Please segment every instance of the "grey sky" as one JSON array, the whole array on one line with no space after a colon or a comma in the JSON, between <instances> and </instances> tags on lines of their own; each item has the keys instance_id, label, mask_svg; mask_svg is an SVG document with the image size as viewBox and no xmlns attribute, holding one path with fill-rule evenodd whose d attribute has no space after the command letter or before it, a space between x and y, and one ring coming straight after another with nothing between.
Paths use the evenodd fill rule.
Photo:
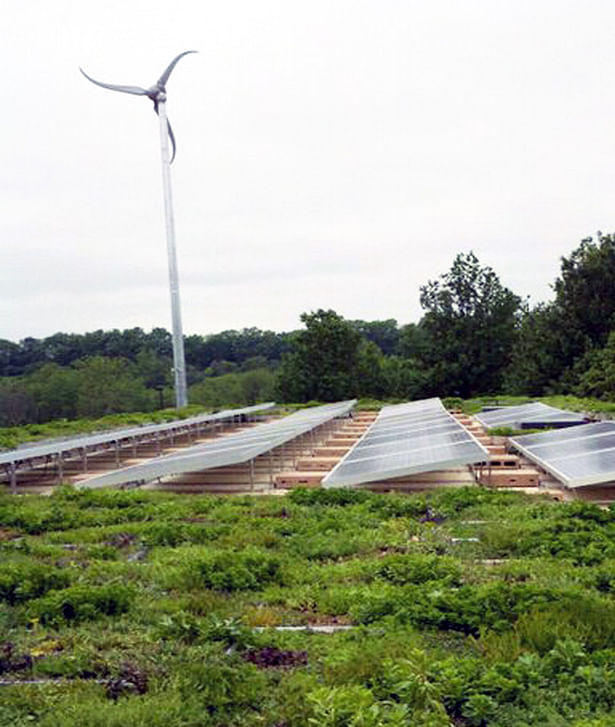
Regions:
<instances>
[{"instance_id":1,"label":"grey sky","mask_svg":"<svg viewBox=\"0 0 615 727\"><path fill-rule=\"evenodd\" d=\"M168 112L179 143L173 176L184 326L186 333L205 333L246 326L286 330L298 327L301 312L329 306L348 318L418 320L419 286L447 271L456 253L473 249L517 294L547 300L560 260L590 233L611 231L615 174L615 91L615 6L612 2L552 0L228 0L224 2L137 0L4 0L0 58L3 75L0 238L2 242L0 339L126 327L170 326L157 121L150 101L93 87L78 72L79 65L100 81L150 86L173 56L186 49L200 52L181 60L168 85Z\"/></svg>"}]
</instances>

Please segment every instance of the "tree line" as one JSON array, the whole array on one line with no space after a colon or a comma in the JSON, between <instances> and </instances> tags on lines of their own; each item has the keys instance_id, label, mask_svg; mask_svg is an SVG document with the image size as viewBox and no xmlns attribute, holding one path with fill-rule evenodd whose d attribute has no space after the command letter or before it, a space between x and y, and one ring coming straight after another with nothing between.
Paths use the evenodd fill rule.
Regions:
<instances>
[{"instance_id":1,"label":"tree line","mask_svg":"<svg viewBox=\"0 0 615 727\"><path fill-rule=\"evenodd\" d=\"M414 399L433 395L466 397L499 393L533 395L564 393L610 399L615 393L615 236L599 234L585 239L568 257L562 257L560 273L553 285L554 300L534 306L504 286L493 269L483 265L472 252L458 254L448 272L420 287L420 301L424 313L418 322L400 326L395 319L380 321L347 320L332 310L317 310L301 315L302 329L281 333L253 328L185 337L190 402L215 407L239 405L275 398L281 401L330 401L350 397ZM145 411L172 405L171 374L172 358L171 333L159 327L147 333L137 328L79 334L58 333L43 339L27 338L17 343L0 339L0 426L137 410Z\"/></svg>"}]
</instances>

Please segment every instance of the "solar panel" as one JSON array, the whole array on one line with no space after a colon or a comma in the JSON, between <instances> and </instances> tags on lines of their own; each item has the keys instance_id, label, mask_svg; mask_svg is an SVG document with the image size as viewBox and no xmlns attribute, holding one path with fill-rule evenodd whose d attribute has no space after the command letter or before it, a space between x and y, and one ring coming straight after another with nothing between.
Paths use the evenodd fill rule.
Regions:
<instances>
[{"instance_id":1,"label":"solar panel","mask_svg":"<svg viewBox=\"0 0 615 727\"><path fill-rule=\"evenodd\" d=\"M276 405L272 402L268 402L238 409L225 410L211 414L202 414L184 419L161 423L129 428L111 430L94 434L23 446L17 449L0 453L0 466L78 450L107 443L112 443L137 437L141 438L150 434L162 433L199 424L204 424L231 419L236 417L270 409Z\"/></svg>"},{"instance_id":2,"label":"solar panel","mask_svg":"<svg viewBox=\"0 0 615 727\"><path fill-rule=\"evenodd\" d=\"M301 410L285 418L266 423L244 431L222 437L213 441L186 448L179 452L155 458L146 462L117 470L81 481L76 487L80 488L96 488L124 484L143 483L162 477L201 471L209 469L244 463L320 426L334 418L347 415L356 403L355 399Z\"/></svg>"},{"instance_id":3,"label":"solar panel","mask_svg":"<svg viewBox=\"0 0 615 727\"><path fill-rule=\"evenodd\" d=\"M601 484L615 481L615 422L606 421L597 423L585 424L569 429L520 436L509 439L512 446L570 488Z\"/></svg>"},{"instance_id":4,"label":"solar panel","mask_svg":"<svg viewBox=\"0 0 615 727\"><path fill-rule=\"evenodd\" d=\"M497 427L508 427L516 429L528 428L534 425L567 426L581 424L586 421L581 414L556 408L540 402L532 402L526 404L504 407L478 413L474 416L485 428L489 429Z\"/></svg>"},{"instance_id":5,"label":"solar panel","mask_svg":"<svg viewBox=\"0 0 615 727\"><path fill-rule=\"evenodd\" d=\"M423 472L433 471L456 465L486 461L489 452L463 426L448 413L438 397L403 404L384 407L371 427L329 474L323 480L323 487L348 487Z\"/></svg>"}]
</instances>

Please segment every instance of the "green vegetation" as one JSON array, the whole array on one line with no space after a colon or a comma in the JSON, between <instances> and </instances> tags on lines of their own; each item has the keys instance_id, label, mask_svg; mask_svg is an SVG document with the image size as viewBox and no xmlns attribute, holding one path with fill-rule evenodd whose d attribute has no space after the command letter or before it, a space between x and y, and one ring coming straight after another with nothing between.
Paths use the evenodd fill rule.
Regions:
<instances>
[{"instance_id":1,"label":"green vegetation","mask_svg":"<svg viewBox=\"0 0 615 727\"><path fill-rule=\"evenodd\" d=\"M0 680L0 725L107 727L177 726L398 727L409 725L500 727L611 727L615 698L615 511L581 503L566 504L477 488L438 491L429 497L384 495L344 490L297 490L285 497L186 497L138 491L77 492L65 487L49 498L0 496ZM347 625L353 628L328 635L314 631L275 631L274 625Z\"/></svg>"},{"instance_id":2,"label":"green vegetation","mask_svg":"<svg viewBox=\"0 0 615 727\"><path fill-rule=\"evenodd\" d=\"M615 393L615 236L598 233L596 239L587 238L562 261L560 276L553 282L554 300L533 308L501 283L494 269L482 264L472 252L457 254L448 272L420 287L420 300L424 312L420 321L400 326L392 319L377 321L346 320L334 311L320 309L301 315L303 329L285 334L251 328L204 336L194 335L185 337L190 402L213 408L250 404L275 398L283 402L329 401L348 397L408 400L436 396L468 399L498 393L513 397L566 397L573 408L572 396L613 403ZM136 328L123 331L97 331L81 335L58 333L41 340L28 338L18 343L0 340L0 427L45 422L59 418L96 417L116 412L151 411L171 404L171 334L159 328L148 333Z\"/></svg>"},{"instance_id":3,"label":"green vegetation","mask_svg":"<svg viewBox=\"0 0 615 727\"><path fill-rule=\"evenodd\" d=\"M133 412L126 414L113 414L93 419L62 419L40 424L31 424L9 427L0 427L0 448L13 448L20 444L30 441L70 436L127 427L137 426L153 423L160 423L180 419L184 419L207 410L201 405L190 405L181 409L166 409L153 412Z\"/></svg>"},{"instance_id":4,"label":"green vegetation","mask_svg":"<svg viewBox=\"0 0 615 727\"><path fill-rule=\"evenodd\" d=\"M465 400L458 399L454 403L460 408L467 413L474 414L478 412L485 406L493 405L506 406L523 404L532 401L539 401L557 408L583 413L594 414L594 413L609 414L615 413L615 402L589 397L579 397L571 395L554 395L531 398L526 396L497 395L477 397ZM449 405L453 403L451 400L445 400Z\"/></svg>"},{"instance_id":5,"label":"green vegetation","mask_svg":"<svg viewBox=\"0 0 615 727\"><path fill-rule=\"evenodd\" d=\"M13 448L26 442L70 436L113 429L181 419L201 413L211 409L198 404L193 404L181 409L167 409L150 412L137 412L109 415L95 419L56 420L40 424L31 424L9 427L0 427L0 448ZM585 413L606 415L611 418L615 412L615 403L587 397L582 398L571 396L555 396L539 397L535 399L560 408ZM457 397L444 398L444 404L450 409L460 409L471 414L477 413L486 405L509 405L525 403L534 400L527 397L509 396L504 395L495 397L487 396L464 400ZM359 399L357 409L368 411L378 411L385 405L399 403L404 400L399 398L379 399L369 397ZM499 428L491 431L493 435L510 436L517 434L526 434L534 430L522 430L516 432L508 428ZM301 404L285 404L284 410L293 410L309 406L320 405L321 401L309 401ZM237 380L237 375L228 374L210 380L204 385L215 387L217 382L230 378ZM228 406L238 406L240 397Z\"/></svg>"}]
</instances>

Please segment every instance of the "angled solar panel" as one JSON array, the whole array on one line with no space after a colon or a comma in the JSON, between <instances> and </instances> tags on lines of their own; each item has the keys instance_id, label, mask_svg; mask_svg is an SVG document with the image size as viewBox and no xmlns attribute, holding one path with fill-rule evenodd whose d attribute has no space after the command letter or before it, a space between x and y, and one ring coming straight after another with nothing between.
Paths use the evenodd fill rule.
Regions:
<instances>
[{"instance_id":1,"label":"angled solar panel","mask_svg":"<svg viewBox=\"0 0 615 727\"><path fill-rule=\"evenodd\" d=\"M530 428L534 425L549 426L568 426L585 423L585 419L580 414L555 408L540 402L531 402L526 404L504 407L478 413L474 416L485 428L508 427L515 429Z\"/></svg>"},{"instance_id":2,"label":"angled solar panel","mask_svg":"<svg viewBox=\"0 0 615 727\"><path fill-rule=\"evenodd\" d=\"M348 487L423 472L433 471L453 466L484 461L488 458L488 451L448 412L437 397L403 404L384 407L371 427L329 474L323 480L323 487Z\"/></svg>"},{"instance_id":3,"label":"angled solar panel","mask_svg":"<svg viewBox=\"0 0 615 727\"><path fill-rule=\"evenodd\" d=\"M141 437L151 434L162 433L198 424L205 424L237 418L236 417L270 409L276 405L272 401L239 409L225 410L211 414L201 414L189 418L156 424L113 430L87 435L23 446L17 449L0 453L0 465L4 465L73 451L102 444L116 442L129 439L133 437Z\"/></svg>"},{"instance_id":4,"label":"angled solar panel","mask_svg":"<svg viewBox=\"0 0 615 727\"><path fill-rule=\"evenodd\" d=\"M124 484L143 483L162 477L194 472L215 468L244 463L320 426L334 418L347 415L356 403L356 399L302 410L282 419L262 424L244 431L222 437L215 440L183 449L179 452L155 458L143 463L127 467L81 481L78 488L96 488Z\"/></svg>"},{"instance_id":5,"label":"angled solar panel","mask_svg":"<svg viewBox=\"0 0 615 727\"><path fill-rule=\"evenodd\" d=\"M510 438L510 442L515 448L567 486L573 488L615 482L615 422L605 421L596 423L586 424L563 430L556 430Z\"/></svg>"}]
</instances>

